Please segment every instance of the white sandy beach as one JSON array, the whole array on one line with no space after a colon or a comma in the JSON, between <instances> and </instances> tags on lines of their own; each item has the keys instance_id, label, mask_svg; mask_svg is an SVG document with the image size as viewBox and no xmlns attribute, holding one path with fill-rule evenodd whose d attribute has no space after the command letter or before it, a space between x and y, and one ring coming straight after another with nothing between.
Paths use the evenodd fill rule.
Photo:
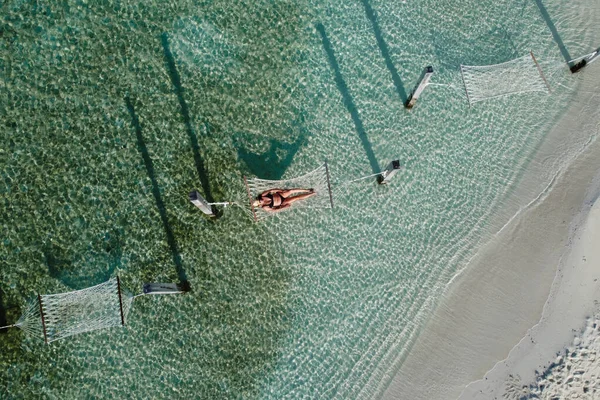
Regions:
<instances>
[{"instance_id":1,"label":"white sandy beach","mask_svg":"<svg viewBox=\"0 0 600 400\"><path fill-rule=\"evenodd\" d=\"M576 101L549 135L523 179L518 190L540 183L535 171L556 159L556 155L565 143L575 142L582 131L589 138L571 158L564 161L548 187L509 221L475 256L464 271L449 285L446 295L423 331L384 395L384 399L518 399L529 390L544 399L542 392L569 390L557 384L540 383L540 376L568 346L584 349L569 359L565 358L545 375L571 373L565 365L589 362L598 334L592 323L600 311L600 222L600 141L596 139L600 131L600 109L598 105L600 89L600 67L594 64L583 78ZM577 386L577 394L591 398L596 381ZM597 380L599 375L597 370L583 372ZM587 327L588 332L584 337L574 340ZM586 350L581 343L587 343L592 347ZM578 398L565 393L562 398ZM571 387L576 378L570 377Z\"/></svg>"},{"instance_id":2,"label":"white sandy beach","mask_svg":"<svg viewBox=\"0 0 600 400\"><path fill-rule=\"evenodd\" d=\"M520 385L519 377L514 377L507 382L513 381L515 385L505 385L506 398L514 398L521 399L525 397L548 400L561 399L598 399L600 395L600 363L598 363L598 357L600 353L600 318L588 318L588 323L582 335L576 337L571 345L566 348L564 354L560 354L555 361L544 374L540 374L533 385L527 386Z\"/></svg>"},{"instance_id":3,"label":"white sandy beach","mask_svg":"<svg viewBox=\"0 0 600 400\"><path fill-rule=\"evenodd\" d=\"M499 398L514 399L529 398L532 394L542 398L581 399L596 399L600 397L600 364L596 360L600 346L598 320L600 316L600 226L600 202L596 201L585 222L574 233L572 245L562 261L541 320L511 352L508 358L495 366L493 370L487 373L484 379L470 384L461 397L467 399L484 399Z\"/></svg>"}]
</instances>

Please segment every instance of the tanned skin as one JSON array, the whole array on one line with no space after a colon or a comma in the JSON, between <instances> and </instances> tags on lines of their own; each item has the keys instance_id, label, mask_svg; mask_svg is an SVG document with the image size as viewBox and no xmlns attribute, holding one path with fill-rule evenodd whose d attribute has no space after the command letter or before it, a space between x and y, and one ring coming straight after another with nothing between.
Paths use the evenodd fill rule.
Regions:
<instances>
[{"instance_id":1,"label":"tanned skin","mask_svg":"<svg viewBox=\"0 0 600 400\"><path fill-rule=\"evenodd\" d=\"M317 194L313 189L271 189L261 193L253 204L255 207L259 207L268 212L278 212L288 208L295 202L309 198Z\"/></svg>"}]
</instances>

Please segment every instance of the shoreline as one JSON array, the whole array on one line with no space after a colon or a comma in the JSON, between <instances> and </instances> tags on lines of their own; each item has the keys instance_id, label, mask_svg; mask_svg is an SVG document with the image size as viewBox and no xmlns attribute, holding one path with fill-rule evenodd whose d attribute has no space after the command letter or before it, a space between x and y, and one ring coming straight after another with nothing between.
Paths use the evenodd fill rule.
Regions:
<instances>
[{"instance_id":1,"label":"shoreline","mask_svg":"<svg viewBox=\"0 0 600 400\"><path fill-rule=\"evenodd\" d=\"M600 159L600 141L594 139L597 134L598 106L594 107L595 95L600 89L597 78L600 73L599 68L592 68L584 77L570 107L555 125L534 156L515 192L504 204L505 212L497 214L497 222L490 225L499 229L481 248L447 288L444 297L415 343L412 350L393 378L384 395L384 399L408 398L433 400L458 398L469 384L473 390L478 381L503 360L540 320L542 313L556 288L560 260L571 247L573 237L590 209L590 198L597 198L600 187L599 171L596 160ZM524 198L533 198L528 204L519 206L517 201ZM563 157L564 148L572 150L572 157ZM551 166L555 167L555 175L548 175ZM595 135L589 135L590 129L594 129ZM585 106L592 102L592 110ZM555 353L550 353L550 359L555 358ZM532 194L532 186L537 194Z\"/></svg>"},{"instance_id":2,"label":"shoreline","mask_svg":"<svg viewBox=\"0 0 600 400\"><path fill-rule=\"evenodd\" d=\"M543 311L541 319L511 351L506 359L498 363L480 380L473 382L466 387L459 398L476 400L494 398L519 399L530 394L532 389L536 389L538 395L544 392L543 387L548 386L548 382L544 382L545 377L564 364L565 348L569 356L574 354L572 344L579 345L590 325L590 321L596 319L600 311L600 271L597 267L600 263L600 250L597 245L600 241L600 203L596 190L589 194L592 198L591 203L587 201L581 213L585 215L584 221L576 221L572 236L572 244L561 261L550 294ZM583 347L584 356L573 357L570 361L576 362L585 357L585 347ZM590 382L589 386L597 386L600 382ZM536 381L541 381L543 386L541 391ZM561 388L568 390L574 388Z\"/></svg>"}]
</instances>

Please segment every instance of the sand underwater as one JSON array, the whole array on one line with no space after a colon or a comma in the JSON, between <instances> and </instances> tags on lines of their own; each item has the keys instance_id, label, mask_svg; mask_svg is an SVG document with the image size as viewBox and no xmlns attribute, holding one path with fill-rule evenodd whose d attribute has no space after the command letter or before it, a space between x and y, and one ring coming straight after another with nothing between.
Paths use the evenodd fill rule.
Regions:
<instances>
[{"instance_id":1,"label":"sand underwater","mask_svg":"<svg viewBox=\"0 0 600 400\"><path fill-rule=\"evenodd\" d=\"M592 129L564 145L558 155L541 164L533 160L582 87L583 77L569 74L564 56L548 23L549 16L573 58L598 48L597 4L547 0L541 13L538 2L524 1L316 1L179 1L175 3L107 0L96 5L84 0L63 2L7 0L0 5L0 150L2 245L0 252L0 322L14 323L35 295L82 289L118 275L125 289L138 295L144 282L189 282L192 291L184 295L136 298L125 327L86 333L47 345L15 328L0 336L0 398L126 398L287 399L310 398L363 399L380 398L411 352L452 280L510 218L546 188L558 171L598 134ZM247 201L242 175L278 180L296 177L315 169L326 160L330 170L335 209L296 209L256 224L241 207L226 207L218 220L206 219L188 200L189 191L197 189L210 201ZM552 87L552 95L538 91L468 105L459 65L490 65L525 56L533 50ZM431 83L411 112L402 106L427 64L436 70ZM401 160L402 170L387 187L376 184L376 177L350 182L379 172L393 159ZM524 187L522 183L534 170L537 178Z\"/></svg>"}]
</instances>

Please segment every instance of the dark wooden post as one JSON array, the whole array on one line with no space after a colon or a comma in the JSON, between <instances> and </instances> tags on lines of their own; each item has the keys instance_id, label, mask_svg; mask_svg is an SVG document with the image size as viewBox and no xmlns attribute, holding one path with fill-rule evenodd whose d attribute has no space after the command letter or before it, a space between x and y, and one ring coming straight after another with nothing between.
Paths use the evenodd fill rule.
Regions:
<instances>
[{"instance_id":1,"label":"dark wooden post","mask_svg":"<svg viewBox=\"0 0 600 400\"><path fill-rule=\"evenodd\" d=\"M200 195L198 191L193 191L189 194L189 198L192 203L197 207L205 214L211 216L215 216L215 215L212 209L212 206L208 204L208 202Z\"/></svg>"},{"instance_id":2,"label":"dark wooden post","mask_svg":"<svg viewBox=\"0 0 600 400\"><path fill-rule=\"evenodd\" d=\"M381 184L387 184L392 178L400 169L400 165L399 160L394 160L390 162L386 168L386 170L381 173L378 178L378 182Z\"/></svg>"},{"instance_id":3,"label":"dark wooden post","mask_svg":"<svg viewBox=\"0 0 600 400\"><path fill-rule=\"evenodd\" d=\"M156 294L162 295L165 294L175 294L184 293L183 288L176 284L172 283L144 283L143 288L143 295Z\"/></svg>"},{"instance_id":4,"label":"dark wooden post","mask_svg":"<svg viewBox=\"0 0 600 400\"><path fill-rule=\"evenodd\" d=\"M570 70L573 74L578 72L584 68L586 66L595 60L600 57L600 49L599 49L589 54L591 55L585 56L579 60L580 61L570 67Z\"/></svg>"},{"instance_id":5,"label":"dark wooden post","mask_svg":"<svg viewBox=\"0 0 600 400\"><path fill-rule=\"evenodd\" d=\"M419 82L406 103L405 107L409 109L413 108L418 98L421 94L429 82L429 80L433 74L433 66L427 66L424 71Z\"/></svg>"}]
</instances>

